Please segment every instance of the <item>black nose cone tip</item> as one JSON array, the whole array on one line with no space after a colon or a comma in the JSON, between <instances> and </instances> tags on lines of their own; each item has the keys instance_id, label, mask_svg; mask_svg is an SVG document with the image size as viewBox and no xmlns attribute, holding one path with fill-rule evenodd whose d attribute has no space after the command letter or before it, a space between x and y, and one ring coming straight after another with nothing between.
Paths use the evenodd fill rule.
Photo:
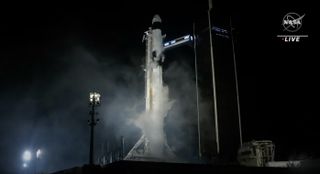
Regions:
<instances>
[{"instance_id":1,"label":"black nose cone tip","mask_svg":"<svg viewBox=\"0 0 320 174\"><path fill-rule=\"evenodd\" d=\"M156 16L155 14L152 20L152 24L157 23L161 23L162 22L160 17L157 13Z\"/></svg>"},{"instance_id":2,"label":"black nose cone tip","mask_svg":"<svg viewBox=\"0 0 320 174\"><path fill-rule=\"evenodd\" d=\"M162 21L159 15L157 14L155 15L154 16L152 20L152 29L161 29L162 27L161 28L162 24L161 23Z\"/></svg>"}]
</instances>

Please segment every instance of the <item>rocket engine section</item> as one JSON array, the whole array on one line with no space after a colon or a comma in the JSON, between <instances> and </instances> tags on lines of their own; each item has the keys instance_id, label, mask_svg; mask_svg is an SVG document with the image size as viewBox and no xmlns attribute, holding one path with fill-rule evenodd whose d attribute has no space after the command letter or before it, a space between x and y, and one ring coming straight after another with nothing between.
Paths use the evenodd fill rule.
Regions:
<instances>
[{"instance_id":1,"label":"rocket engine section","mask_svg":"<svg viewBox=\"0 0 320 174\"><path fill-rule=\"evenodd\" d=\"M155 15L152 20L152 25L151 30L152 28L152 47L152 57L153 61L159 62L161 60L160 64L161 63L164 61L164 57L163 50L164 52L163 43L163 38L161 30L161 19L159 15Z\"/></svg>"}]
</instances>

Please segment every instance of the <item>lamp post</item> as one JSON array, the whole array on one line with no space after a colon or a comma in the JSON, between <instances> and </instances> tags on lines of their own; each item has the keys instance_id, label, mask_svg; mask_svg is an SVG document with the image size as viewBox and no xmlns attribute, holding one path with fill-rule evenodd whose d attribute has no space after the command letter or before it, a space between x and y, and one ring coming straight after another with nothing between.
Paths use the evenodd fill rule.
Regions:
<instances>
[{"instance_id":1,"label":"lamp post","mask_svg":"<svg viewBox=\"0 0 320 174\"><path fill-rule=\"evenodd\" d=\"M42 153L41 149L37 149L36 153L36 157L35 161L36 159L35 164L35 174L37 173L37 162L39 164L40 157ZM39 169L41 168L39 167L38 167Z\"/></svg>"},{"instance_id":2,"label":"lamp post","mask_svg":"<svg viewBox=\"0 0 320 174\"><path fill-rule=\"evenodd\" d=\"M26 152L25 150L22 156L23 162L25 163L29 162L32 158L32 154L30 150L26 150Z\"/></svg>"},{"instance_id":3,"label":"lamp post","mask_svg":"<svg viewBox=\"0 0 320 174\"><path fill-rule=\"evenodd\" d=\"M26 171L28 167L29 169L29 164L32 159L32 152L29 150L25 150L22 155L22 159L23 163L22 167L26 169Z\"/></svg>"},{"instance_id":4,"label":"lamp post","mask_svg":"<svg viewBox=\"0 0 320 174\"><path fill-rule=\"evenodd\" d=\"M25 168L29 168L29 166L33 166L30 164L33 157L33 153L35 152L29 150L25 150L22 155L22 160L23 162L22 167ZM33 167L34 165L34 170L35 174L37 173L37 164L39 161L42 154L42 150L41 149L37 149L35 153L35 157ZM30 170L32 169L28 169Z\"/></svg>"},{"instance_id":5,"label":"lamp post","mask_svg":"<svg viewBox=\"0 0 320 174\"><path fill-rule=\"evenodd\" d=\"M88 123L90 127L90 143L89 160L89 164L91 165L95 164L93 163L94 153L94 126L98 123L99 119L95 119L96 112L95 111L95 107L99 105L100 105L100 94L96 92L90 92L89 97L89 103L91 107L91 111L89 113L91 116L91 120L88 120Z\"/></svg>"}]
</instances>

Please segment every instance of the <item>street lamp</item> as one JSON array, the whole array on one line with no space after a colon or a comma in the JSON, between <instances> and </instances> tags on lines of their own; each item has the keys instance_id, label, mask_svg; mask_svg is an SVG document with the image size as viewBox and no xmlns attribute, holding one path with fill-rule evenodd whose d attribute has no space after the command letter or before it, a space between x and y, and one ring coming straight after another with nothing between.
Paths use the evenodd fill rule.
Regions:
<instances>
[{"instance_id":1,"label":"street lamp","mask_svg":"<svg viewBox=\"0 0 320 174\"><path fill-rule=\"evenodd\" d=\"M22 167L23 165L23 168L27 168L28 167L27 163L23 163Z\"/></svg>"},{"instance_id":2,"label":"street lamp","mask_svg":"<svg viewBox=\"0 0 320 174\"><path fill-rule=\"evenodd\" d=\"M100 103L100 94L96 92L90 92L89 97L90 105L99 105Z\"/></svg>"},{"instance_id":3,"label":"street lamp","mask_svg":"<svg viewBox=\"0 0 320 174\"><path fill-rule=\"evenodd\" d=\"M31 151L27 150L25 151L24 152L22 156L22 158L25 163L30 161L32 159L32 155Z\"/></svg>"},{"instance_id":4,"label":"street lamp","mask_svg":"<svg viewBox=\"0 0 320 174\"><path fill-rule=\"evenodd\" d=\"M40 164L39 163L40 158L42 153L41 149L37 149L36 151L36 155L35 166L34 164L35 168L35 174L38 172L36 171L40 169L41 168L37 166ZM36 168L38 167L39 168L39 169Z\"/></svg>"},{"instance_id":5,"label":"street lamp","mask_svg":"<svg viewBox=\"0 0 320 174\"><path fill-rule=\"evenodd\" d=\"M36 158L39 159L42 153L41 149L38 149L36 152Z\"/></svg>"},{"instance_id":6,"label":"street lamp","mask_svg":"<svg viewBox=\"0 0 320 174\"><path fill-rule=\"evenodd\" d=\"M22 155L23 164L22 165L23 168L28 168L30 163L31 163L31 159L32 161L34 151L26 150L25 150ZM35 152L35 159L33 161L34 164L33 164L35 172L36 174L37 172L37 163L38 163L40 158L42 154L42 150L41 149L37 149Z\"/></svg>"},{"instance_id":7,"label":"street lamp","mask_svg":"<svg viewBox=\"0 0 320 174\"><path fill-rule=\"evenodd\" d=\"M88 120L88 124L89 124L91 130L90 133L90 143L89 160L89 164L92 165L93 165L94 143L94 126L98 123L99 119L95 119L96 112L95 111L95 106L101 105L100 104L100 94L96 92L90 92L89 97L89 103L91 106L91 111L89 113L91 116L91 120Z\"/></svg>"}]
</instances>

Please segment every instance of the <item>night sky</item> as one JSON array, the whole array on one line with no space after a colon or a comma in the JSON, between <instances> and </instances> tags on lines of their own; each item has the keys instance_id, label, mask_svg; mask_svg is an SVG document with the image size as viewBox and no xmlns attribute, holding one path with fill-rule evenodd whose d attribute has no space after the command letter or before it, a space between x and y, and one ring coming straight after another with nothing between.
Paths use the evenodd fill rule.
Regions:
<instances>
[{"instance_id":1,"label":"night sky","mask_svg":"<svg viewBox=\"0 0 320 174\"><path fill-rule=\"evenodd\" d=\"M89 128L87 124L89 117L88 95L90 91L96 90L102 94L102 102L98 110L101 121L96 128L97 139L96 146L99 150L103 141L117 142L120 136L126 136L127 148L131 147L138 138L141 132L138 128L134 128L129 120L143 110L144 82L144 74L142 68L145 45L141 42L143 34L151 24L151 20L154 14L159 14L163 21L163 31L169 40L192 32L192 22L199 20L199 14L206 13L207 2L191 2L179 4L168 1L154 1L146 3L121 2L114 4L49 4L39 8L35 6L2 6L0 32L0 77L1 81L0 92L0 155L2 159L0 166L0 173L18 173L23 171L21 155L25 149L35 150L37 147L43 149L44 153L39 165L40 170L49 172L82 165L88 162L89 144ZM317 84L319 71L316 64L318 56L314 50L317 33L314 32L315 11L311 9L312 5L304 1L298 4L266 1L257 3L240 4L213 2L214 6L232 17L234 28L236 56L238 69L243 136L245 141L264 139L274 140L276 147L276 159L283 160L290 158L319 158L320 154L319 146L320 130L317 122L319 114L317 103ZM186 95L192 99L193 81L192 52L184 52L182 48L175 53L177 59L170 59L164 74L173 97L177 97L178 108L174 112L182 114L189 111L185 108L194 108L194 102L180 103ZM188 115L189 121L182 120L177 116L169 119L169 129L177 134L176 148L180 153L187 152L186 158L192 157L196 153L194 136L188 136L194 132L182 128L187 125L194 129L194 120ZM305 15L299 34L308 34L309 38L304 38L298 43L286 43L276 36L283 33L282 17L289 12L294 12ZM192 144L186 148L185 142Z\"/></svg>"}]
</instances>

